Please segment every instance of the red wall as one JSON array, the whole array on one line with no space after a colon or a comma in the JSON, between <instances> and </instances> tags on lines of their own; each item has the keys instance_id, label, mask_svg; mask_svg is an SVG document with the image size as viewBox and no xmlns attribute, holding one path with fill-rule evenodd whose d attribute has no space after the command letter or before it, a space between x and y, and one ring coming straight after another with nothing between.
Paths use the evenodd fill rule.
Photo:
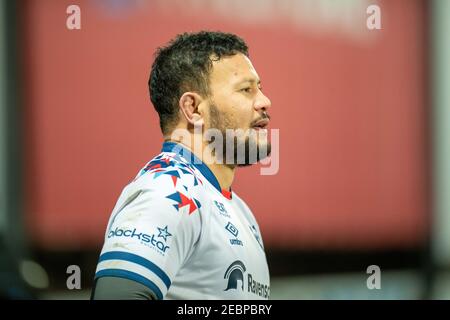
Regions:
<instances>
[{"instance_id":1,"label":"red wall","mask_svg":"<svg viewBox=\"0 0 450 320\"><path fill-rule=\"evenodd\" d=\"M25 118L25 152L26 216L31 237L37 245L47 248L86 248L100 245L109 215L121 190L135 175L141 167L160 150L161 140L157 116L148 98L147 80L154 50L178 33L203 29L221 30L238 33L249 43L252 60L262 79L265 92L272 100L272 128L280 128L280 170L276 176L260 176L258 167L238 170L233 189L246 200L258 218L267 247L284 246L302 248L372 248L394 246L414 246L423 240L426 228L426 171L424 50L424 5L422 1L379 1L382 11L382 31L365 31L365 9L358 11L360 22L347 29L338 22L327 24L313 19L289 1L274 1L267 20L255 20L255 1L249 1L249 8L222 7L215 5L194 6L203 1L167 2L111 1L109 7L100 1L75 1L81 8L82 29L70 31L66 27L66 8L74 1L34 0L23 6L23 54ZM234 0L228 6L238 6Z\"/></svg>"}]
</instances>

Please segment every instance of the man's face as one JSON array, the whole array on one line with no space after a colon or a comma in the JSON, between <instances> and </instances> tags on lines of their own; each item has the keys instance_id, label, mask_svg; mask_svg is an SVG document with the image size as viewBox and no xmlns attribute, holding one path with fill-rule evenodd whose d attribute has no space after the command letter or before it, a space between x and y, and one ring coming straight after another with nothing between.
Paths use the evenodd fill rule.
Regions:
<instances>
[{"instance_id":1,"label":"man's face","mask_svg":"<svg viewBox=\"0 0 450 320\"><path fill-rule=\"evenodd\" d=\"M224 147L223 154L225 163L226 157L226 144L232 144L234 152L234 163L240 165L248 165L260 160L270 154L270 144L268 140L267 127L270 118L267 112L271 105L270 101L262 92L259 77L250 60L243 53L213 61L213 68L210 77L210 90L211 96L208 117L206 123L206 130L211 128L221 130L224 141ZM237 160L242 159L242 154L238 154L240 147L245 146L244 162ZM239 129L244 135L237 134L236 140L229 135L235 133ZM256 159L252 160L249 152L256 154ZM261 156L259 150L267 150Z\"/></svg>"}]
</instances>

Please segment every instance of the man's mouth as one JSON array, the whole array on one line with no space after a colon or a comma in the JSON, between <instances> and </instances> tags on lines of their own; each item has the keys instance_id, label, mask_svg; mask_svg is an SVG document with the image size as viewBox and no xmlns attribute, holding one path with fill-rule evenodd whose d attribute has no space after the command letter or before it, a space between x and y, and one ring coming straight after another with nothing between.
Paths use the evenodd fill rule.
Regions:
<instances>
[{"instance_id":1,"label":"man's mouth","mask_svg":"<svg viewBox=\"0 0 450 320\"><path fill-rule=\"evenodd\" d=\"M253 129L258 130L263 129L267 129L269 123L269 119L265 118L265 119L258 120L252 127Z\"/></svg>"}]
</instances>

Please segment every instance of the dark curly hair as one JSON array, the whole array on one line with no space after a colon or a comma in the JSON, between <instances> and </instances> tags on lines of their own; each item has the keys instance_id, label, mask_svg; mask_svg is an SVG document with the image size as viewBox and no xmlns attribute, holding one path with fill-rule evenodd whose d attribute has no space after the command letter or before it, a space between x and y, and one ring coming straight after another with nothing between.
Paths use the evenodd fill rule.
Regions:
<instances>
[{"instance_id":1,"label":"dark curly hair","mask_svg":"<svg viewBox=\"0 0 450 320\"><path fill-rule=\"evenodd\" d=\"M212 61L220 60L223 57L230 56L240 53L248 56L248 48L244 40L234 34L219 32L202 31L197 33L185 33L177 35L174 39L169 42L167 46L158 48L155 54L155 58L151 71L148 83L151 101L159 115L161 131L165 134L169 134L178 121L178 102L182 94L187 91L194 91L204 96L209 96L209 77L212 66Z\"/></svg>"}]
</instances>

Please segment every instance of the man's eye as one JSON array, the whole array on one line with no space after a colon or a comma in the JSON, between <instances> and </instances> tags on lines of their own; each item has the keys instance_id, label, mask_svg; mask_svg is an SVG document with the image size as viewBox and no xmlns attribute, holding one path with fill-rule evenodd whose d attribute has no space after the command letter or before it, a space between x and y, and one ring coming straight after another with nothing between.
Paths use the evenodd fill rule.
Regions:
<instances>
[{"instance_id":1,"label":"man's eye","mask_svg":"<svg viewBox=\"0 0 450 320\"><path fill-rule=\"evenodd\" d=\"M252 89L251 87L247 87L240 90L240 91L248 93L250 93Z\"/></svg>"}]
</instances>

